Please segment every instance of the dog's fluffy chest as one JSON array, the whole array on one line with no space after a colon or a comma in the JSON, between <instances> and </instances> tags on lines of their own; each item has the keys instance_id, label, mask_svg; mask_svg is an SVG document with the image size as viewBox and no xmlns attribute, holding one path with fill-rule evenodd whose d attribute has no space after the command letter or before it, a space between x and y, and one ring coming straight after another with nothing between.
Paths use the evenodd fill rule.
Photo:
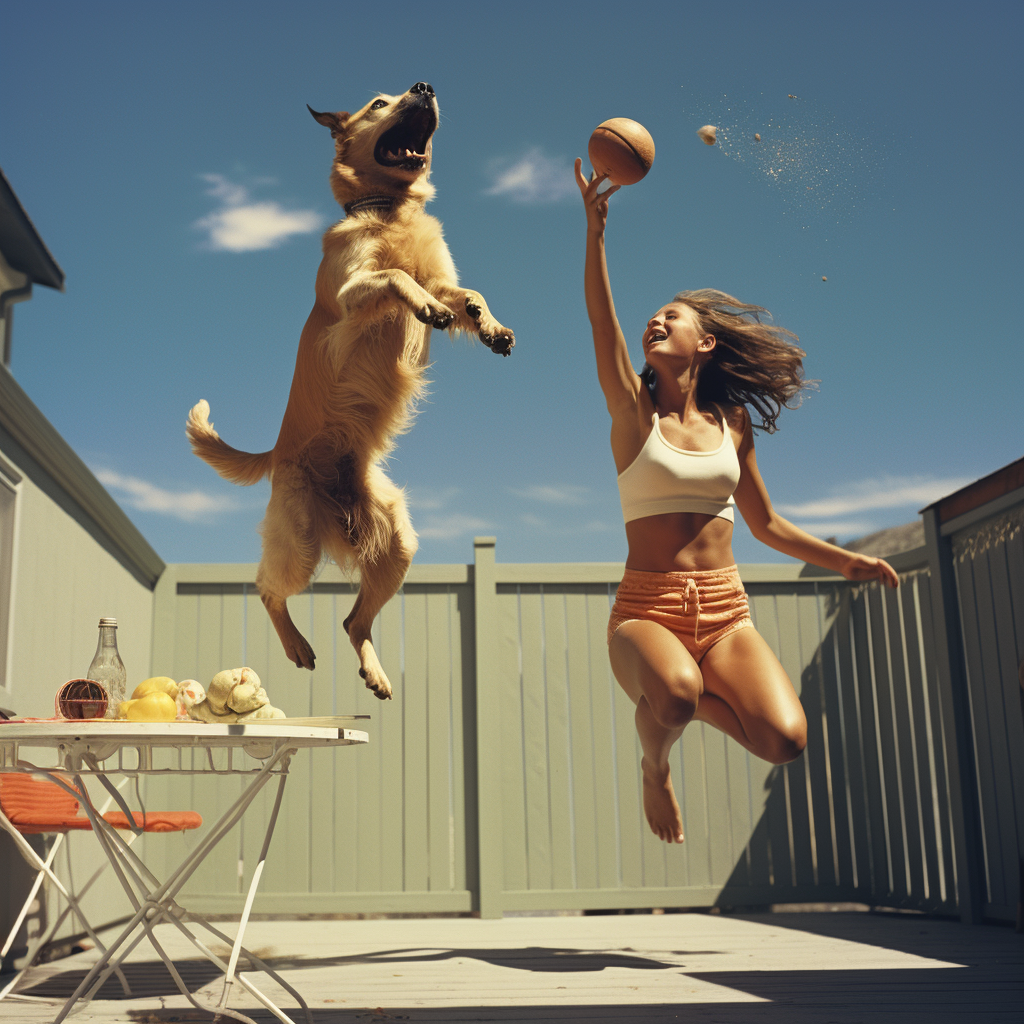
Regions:
<instances>
[{"instance_id":1,"label":"dog's fluffy chest","mask_svg":"<svg viewBox=\"0 0 1024 1024\"><path fill-rule=\"evenodd\" d=\"M403 271L429 291L434 282L457 283L455 267L442 236L441 226L437 219L419 209L402 211L392 215L364 214L348 218L330 231L325 239L325 254L333 249L346 265L347 277L362 271L394 269Z\"/></svg>"}]
</instances>

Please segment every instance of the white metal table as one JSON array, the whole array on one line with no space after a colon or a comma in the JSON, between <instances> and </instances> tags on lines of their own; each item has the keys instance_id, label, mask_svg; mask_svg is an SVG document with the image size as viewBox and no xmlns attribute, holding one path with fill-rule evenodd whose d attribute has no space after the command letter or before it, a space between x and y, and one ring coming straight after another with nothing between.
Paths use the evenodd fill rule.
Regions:
<instances>
[{"instance_id":1,"label":"white metal table","mask_svg":"<svg viewBox=\"0 0 1024 1024\"><path fill-rule=\"evenodd\" d=\"M45 776L80 800L94 832L136 913L98 960L53 1020L60 1024L80 999L87 1003L141 941L147 935L181 992L199 1009L253 1024L252 1019L226 1006L235 980L285 1024L295 1022L236 969L240 953L279 984L298 1001L309 1024L313 1024L311 1012L300 994L276 972L241 944L278 816L291 757L300 749L367 743L367 733L339 726L303 725L285 719L254 724L224 725L195 722L141 723L102 721L64 722L7 722L0 724L0 772L24 772ZM102 818L87 796L83 777L95 776L127 815L133 832L142 832L141 811L132 812L108 775L143 776L157 774L248 775L248 785L164 882L157 878L119 833ZM276 797L234 941L222 933L200 913L188 910L177 902L177 894L217 844L241 819L256 796L276 775L278 782ZM219 1006L204 1005L190 992L154 934L153 927L164 920L174 925L225 975ZM187 925L198 924L232 948L228 962L216 955ZM58 764L41 765L22 757L22 748L54 748ZM223 750L226 767L216 767L213 750ZM158 750L170 752L164 757L153 758ZM64 779L70 774L74 789ZM252 759L263 763L253 768Z\"/></svg>"}]
</instances>

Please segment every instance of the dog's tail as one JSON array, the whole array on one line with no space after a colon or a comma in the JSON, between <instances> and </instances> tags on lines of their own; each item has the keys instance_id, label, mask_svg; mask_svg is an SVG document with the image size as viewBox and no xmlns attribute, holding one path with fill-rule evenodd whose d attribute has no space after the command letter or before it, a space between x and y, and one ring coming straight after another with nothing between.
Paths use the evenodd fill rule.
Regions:
<instances>
[{"instance_id":1,"label":"dog's tail","mask_svg":"<svg viewBox=\"0 0 1024 1024\"><path fill-rule=\"evenodd\" d=\"M271 469L272 451L256 454L238 451L225 443L218 435L209 419L210 407L206 400L201 400L191 409L186 426L186 434L195 454L212 466L222 477L242 485L251 485L268 475Z\"/></svg>"}]
</instances>

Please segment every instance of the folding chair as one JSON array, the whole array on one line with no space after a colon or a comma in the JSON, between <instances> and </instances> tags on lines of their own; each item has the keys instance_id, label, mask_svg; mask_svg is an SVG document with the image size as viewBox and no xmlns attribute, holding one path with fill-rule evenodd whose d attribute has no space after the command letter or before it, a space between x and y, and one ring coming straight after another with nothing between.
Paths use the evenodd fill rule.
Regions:
<instances>
[{"instance_id":1,"label":"folding chair","mask_svg":"<svg viewBox=\"0 0 1024 1024\"><path fill-rule=\"evenodd\" d=\"M80 900L108 865L102 864L76 894L72 891L70 844L65 845L69 884L65 886L53 870L56 853L70 831L87 831L93 829L89 819L79 814L79 801L59 785L46 779L34 778L26 772L0 772L0 826L11 835L19 852L29 865L37 870L37 875L26 900L0 952L0 961L7 955L43 882L48 881L65 900L66 906L36 941L28 953L26 963L0 991L0 1001L8 996L26 971L34 965L39 955L69 914L73 913L100 953L106 953L106 947L100 940L81 909ZM129 846L139 832L182 832L199 828L202 824L202 817L196 812L135 812L135 830L126 813L106 811L114 798L112 794L101 810L102 818L115 828L131 832L124 841ZM33 834L53 835L54 839L45 860L40 857L24 837ZM118 966L116 972L125 995L130 996L131 992L123 972ZM29 999L33 997L15 994L11 998ZM62 776L62 782L71 783Z\"/></svg>"}]
</instances>

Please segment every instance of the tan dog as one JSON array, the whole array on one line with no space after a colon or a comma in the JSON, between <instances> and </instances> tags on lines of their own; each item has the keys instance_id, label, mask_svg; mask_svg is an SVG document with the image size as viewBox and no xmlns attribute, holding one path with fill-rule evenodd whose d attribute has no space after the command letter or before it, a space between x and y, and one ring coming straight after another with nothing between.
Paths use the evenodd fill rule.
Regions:
<instances>
[{"instance_id":1,"label":"tan dog","mask_svg":"<svg viewBox=\"0 0 1024 1024\"><path fill-rule=\"evenodd\" d=\"M357 564L361 588L344 626L357 652L366 684L381 700L391 697L391 687L371 644L371 625L378 611L399 589L418 545L401 490L386 477L379 463L392 450L394 437L408 427L412 406L423 390L431 327L475 333L494 351L507 356L514 344L514 334L493 319L481 294L461 287L438 221L423 211L435 188L429 183L432 135L437 125L437 105L432 86L419 82L402 96L380 95L356 114L309 112L332 133L336 146L330 186L348 216L325 232L314 306L302 332L289 399L275 448L257 455L229 448L213 429L205 399L191 409L186 432L194 451L228 480L249 485L270 474L273 489L262 528L263 554L255 582L289 659L312 670L316 655L290 618L285 600L307 588L324 552L341 566Z\"/></svg>"}]
</instances>

